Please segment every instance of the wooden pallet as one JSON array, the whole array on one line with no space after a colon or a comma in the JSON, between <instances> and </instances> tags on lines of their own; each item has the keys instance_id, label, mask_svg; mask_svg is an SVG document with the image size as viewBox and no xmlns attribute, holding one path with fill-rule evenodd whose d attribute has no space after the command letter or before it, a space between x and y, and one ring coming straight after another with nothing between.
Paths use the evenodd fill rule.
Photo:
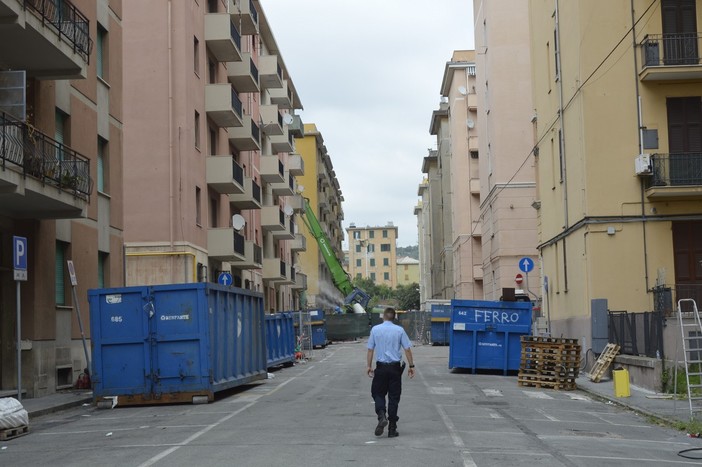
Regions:
<instances>
[{"instance_id":1,"label":"wooden pallet","mask_svg":"<svg viewBox=\"0 0 702 467\"><path fill-rule=\"evenodd\" d=\"M518 385L522 387L528 387L550 389L561 390L565 390L569 391L577 389L577 386L575 382L558 382L538 381L518 380Z\"/></svg>"},{"instance_id":2,"label":"wooden pallet","mask_svg":"<svg viewBox=\"0 0 702 467\"><path fill-rule=\"evenodd\" d=\"M608 343L592 369L589 375L590 380L594 382L599 382L611 364L618 353L620 348L619 345Z\"/></svg>"},{"instance_id":3,"label":"wooden pallet","mask_svg":"<svg viewBox=\"0 0 702 467\"><path fill-rule=\"evenodd\" d=\"M29 428L26 424L22 426L0 430L0 441L7 441L25 435L29 433Z\"/></svg>"},{"instance_id":4,"label":"wooden pallet","mask_svg":"<svg viewBox=\"0 0 702 467\"><path fill-rule=\"evenodd\" d=\"M523 343L553 344L557 344L560 345L564 344L569 345L579 345L579 339L559 338L548 337L534 336L522 336L521 341Z\"/></svg>"}]
</instances>

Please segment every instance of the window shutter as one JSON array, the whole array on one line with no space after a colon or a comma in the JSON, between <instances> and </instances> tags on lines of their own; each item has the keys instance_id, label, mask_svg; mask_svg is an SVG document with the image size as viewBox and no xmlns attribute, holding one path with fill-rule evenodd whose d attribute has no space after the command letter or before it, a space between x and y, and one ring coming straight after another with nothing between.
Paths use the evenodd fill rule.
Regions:
<instances>
[{"instance_id":1,"label":"window shutter","mask_svg":"<svg viewBox=\"0 0 702 467\"><path fill-rule=\"evenodd\" d=\"M56 241L55 268L55 297L56 305L66 305L65 296L65 279L64 275L65 255L65 246L63 242Z\"/></svg>"}]
</instances>

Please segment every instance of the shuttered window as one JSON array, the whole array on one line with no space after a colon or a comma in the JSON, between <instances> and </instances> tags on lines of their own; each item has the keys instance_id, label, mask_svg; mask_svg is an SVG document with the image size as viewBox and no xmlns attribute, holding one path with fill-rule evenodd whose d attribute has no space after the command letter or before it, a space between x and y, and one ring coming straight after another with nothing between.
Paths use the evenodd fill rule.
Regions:
<instances>
[{"instance_id":1,"label":"shuttered window","mask_svg":"<svg viewBox=\"0 0 702 467\"><path fill-rule=\"evenodd\" d=\"M55 266L55 301L57 306L66 306L66 292L65 277L66 259L67 243L59 241L56 241Z\"/></svg>"},{"instance_id":2,"label":"shuttered window","mask_svg":"<svg viewBox=\"0 0 702 467\"><path fill-rule=\"evenodd\" d=\"M100 137L98 137L97 148L97 188L99 192L108 193L107 174L108 160L107 141Z\"/></svg>"}]
</instances>

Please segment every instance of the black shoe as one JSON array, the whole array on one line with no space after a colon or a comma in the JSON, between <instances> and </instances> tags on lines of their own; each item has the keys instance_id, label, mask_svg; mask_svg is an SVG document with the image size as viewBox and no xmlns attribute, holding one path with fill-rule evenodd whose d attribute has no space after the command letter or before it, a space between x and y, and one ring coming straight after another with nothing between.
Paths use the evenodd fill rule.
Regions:
<instances>
[{"instance_id":1,"label":"black shoe","mask_svg":"<svg viewBox=\"0 0 702 467\"><path fill-rule=\"evenodd\" d=\"M381 414L378 419L378 423L375 429L375 435L378 436L382 436L385 426L389 425L388 424L388 421L385 414Z\"/></svg>"},{"instance_id":2,"label":"black shoe","mask_svg":"<svg viewBox=\"0 0 702 467\"><path fill-rule=\"evenodd\" d=\"M390 425L388 429L388 437L391 438L398 437L399 435L399 433L397 431L397 427L395 423L390 423Z\"/></svg>"}]
</instances>

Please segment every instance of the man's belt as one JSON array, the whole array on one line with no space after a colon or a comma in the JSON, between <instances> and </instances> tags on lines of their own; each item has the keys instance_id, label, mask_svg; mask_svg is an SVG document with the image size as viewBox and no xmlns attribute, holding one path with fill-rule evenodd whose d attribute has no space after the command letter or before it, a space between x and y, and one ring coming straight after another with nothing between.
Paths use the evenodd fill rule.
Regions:
<instances>
[{"instance_id":1,"label":"man's belt","mask_svg":"<svg viewBox=\"0 0 702 467\"><path fill-rule=\"evenodd\" d=\"M378 366L399 366L401 362L400 361L394 362L383 362L377 361L376 364Z\"/></svg>"}]
</instances>

